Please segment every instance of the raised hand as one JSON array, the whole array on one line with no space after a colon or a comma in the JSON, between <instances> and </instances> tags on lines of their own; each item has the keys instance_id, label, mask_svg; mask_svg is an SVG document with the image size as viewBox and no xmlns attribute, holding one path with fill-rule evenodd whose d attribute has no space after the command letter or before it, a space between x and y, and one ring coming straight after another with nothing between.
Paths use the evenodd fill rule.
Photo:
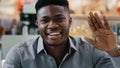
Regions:
<instances>
[{"instance_id":1,"label":"raised hand","mask_svg":"<svg viewBox=\"0 0 120 68\"><path fill-rule=\"evenodd\" d=\"M88 21L88 23L93 33L93 36L96 38L94 40L87 37L85 37L85 40L92 44L95 48L105 51L106 51L112 56L116 56L120 55L120 53L116 45L116 40L115 36L110 27L108 23L108 21L107 21L105 16L103 16L103 22L101 21L97 13L94 13L94 15L91 11L89 14Z\"/></svg>"}]
</instances>

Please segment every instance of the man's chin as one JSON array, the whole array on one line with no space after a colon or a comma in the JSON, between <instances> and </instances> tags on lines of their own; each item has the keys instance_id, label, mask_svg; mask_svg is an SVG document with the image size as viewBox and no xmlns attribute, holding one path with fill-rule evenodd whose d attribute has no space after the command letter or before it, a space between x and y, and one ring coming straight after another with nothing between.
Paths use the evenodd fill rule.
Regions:
<instances>
[{"instance_id":1,"label":"man's chin","mask_svg":"<svg viewBox=\"0 0 120 68\"><path fill-rule=\"evenodd\" d=\"M64 44L65 43L51 43L45 42L45 45L52 46L60 46Z\"/></svg>"},{"instance_id":2,"label":"man's chin","mask_svg":"<svg viewBox=\"0 0 120 68\"><path fill-rule=\"evenodd\" d=\"M49 43L46 45L53 46L61 46L62 44L63 43L57 44L59 43L55 44L49 44Z\"/></svg>"}]
</instances>

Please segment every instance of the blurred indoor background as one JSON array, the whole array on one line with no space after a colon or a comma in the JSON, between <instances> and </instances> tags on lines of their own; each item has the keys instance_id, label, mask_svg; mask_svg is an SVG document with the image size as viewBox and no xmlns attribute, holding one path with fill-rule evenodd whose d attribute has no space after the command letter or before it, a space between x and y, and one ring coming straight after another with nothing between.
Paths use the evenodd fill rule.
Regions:
<instances>
[{"instance_id":1,"label":"blurred indoor background","mask_svg":"<svg viewBox=\"0 0 120 68\"><path fill-rule=\"evenodd\" d=\"M0 24L4 29L4 34L2 38L2 53L0 48L0 54L2 54L1 59L4 59L9 49L15 44L21 41L27 40L28 39L37 37L39 33L36 24L35 26L36 17L36 13L34 7L35 4L37 0L0 0ZM115 33L118 46L120 46L120 0L68 0L70 4L70 12L73 19L73 25L71 27L70 31L70 35L75 36L79 36L83 37L85 36L92 37L92 33L90 29L86 20L87 16L90 11L98 13L101 17L102 14L106 15L110 25L114 32Z\"/></svg>"}]
</instances>

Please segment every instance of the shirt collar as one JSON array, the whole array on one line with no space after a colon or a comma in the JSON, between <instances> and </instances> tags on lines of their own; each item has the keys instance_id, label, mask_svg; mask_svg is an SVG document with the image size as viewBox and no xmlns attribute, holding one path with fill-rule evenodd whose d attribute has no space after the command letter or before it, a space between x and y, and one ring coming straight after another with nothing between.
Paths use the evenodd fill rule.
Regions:
<instances>
[{"instance_id":1,"label":"shirt collar","mask_svg":"<svg viewBox=\"0 0 120 68\"><path fill-rule=\"evenodd\" d=\"M44 45L43 47L44 43L43 45L43 40L41 36L40 36L38 40L37 49L37 54L43 50L44 50Z\"/></svg>"},{"instance_id":2,"label":"shirt collar","mask_svg":"<svg viewBox=\"0 0 120 68\"><path fill-rule=\"evenodd\" d=\"M70 37L69 36L70 48L74 48L72 49L77 50L76 45Z\"/></svg>"},{"instance_id":3,"label":"shirt collar","mask_svg":"<svg viewBox=\"0 0 120 68\"><path fill-rule=\"evenodd\" d=\"M45 50L43 51L47 54L46 50L44 48L43 40L41 36L40 36L38 40L37 49L37 54L42 51ZM69 38L70 45L69 52L71 51L71 47L72 48L77 51L76 45L70 37Z\"/></svg>"}]
</instances>

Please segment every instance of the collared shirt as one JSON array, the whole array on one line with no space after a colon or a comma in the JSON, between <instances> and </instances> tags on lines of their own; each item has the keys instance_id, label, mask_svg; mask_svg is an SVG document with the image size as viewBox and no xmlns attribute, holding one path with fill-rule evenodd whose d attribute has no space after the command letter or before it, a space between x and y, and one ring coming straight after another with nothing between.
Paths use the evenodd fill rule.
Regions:
<instances>
[{"instance_id":1,"label":"collared shirt","mask_svg":"<svg viewBox=\"0 0 120 68\"><path fill-rule=\"evenodd\" d=\"M110 56L105 52L98 50L94 48L93 47L93 46L88 43L85 42L80 39L82 38L79 38L69 37L70 46L69 51L64 57L59 66L60 67L57 67L55 60L51 55L47 54L46 50L44 49L43 40L40 35L40 37L34 40L35 39L27 41L26 41L22 43L15 45L8 53L5 60L6 60L3 67L4 68L115 68L114 65L111 60Z\"/></svg>"}]
</instances>

